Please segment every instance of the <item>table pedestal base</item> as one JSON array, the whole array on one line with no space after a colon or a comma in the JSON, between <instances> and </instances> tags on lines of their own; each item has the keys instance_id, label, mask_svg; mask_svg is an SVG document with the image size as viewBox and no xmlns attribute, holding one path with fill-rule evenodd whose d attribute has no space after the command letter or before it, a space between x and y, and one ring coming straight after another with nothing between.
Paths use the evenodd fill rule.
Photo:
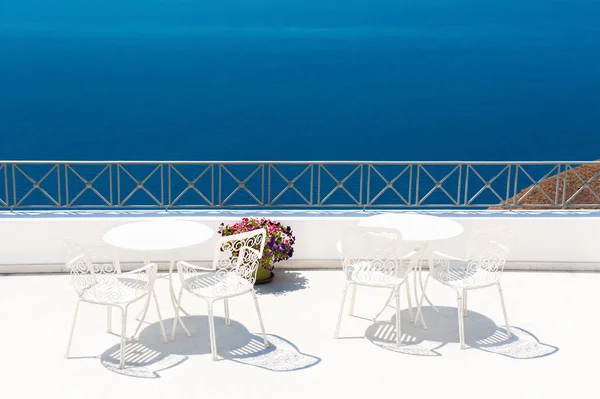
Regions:
<instances>
[{"instance_id":1,"label":"table pedestal base","mask_svg":"<svg viewBox=\"0 0 600 399\"><path fill-rule=\"evenodd\" d=\"M423 299L425 299L432 308L437 312L439 311L433 304L427 296L425 292L427 281L423 285L422 274L422 265L427 249L427 244L424 244L415 250L416 252L411 259L408 273L413 272L413 286L415 302L417 306L417 310L415 318L413 319L413 314L412 305L409 298L409 310L411 317L411 322L415 322L420 318L424 329L428 329L421 311ZM394 297L395 291L392 291L381 311L375 316L374 321L378 318L389 304ZM419 299L417 288L417 277L421 291L421 296Z\"/></svg>"},{"instance_id":2,"label":"table pedestal base","mask_svg":"<svg viewBox=\"0 0 600 399\"><path fill-rule=\"evenodd\" d=\"M175 260L171 260L170 263L168 276L162 276L158 278L169 278L169 288L172 306L173 306L175 316L173 317L177 319L177 323L180 323L187 335L191 337L191 334L185 325L183 321L179 316L178 308L187 316L191 315L178 305L178 301L176 297L175 292L173 285L173 270L175 266ZM144 307L144 308L137 318L140 322L138 326L134 335L136 335L145 319L150 303L150 295ZM146 265L151 263L148 254L144 253L143 256L143 260ZM154 288L152 294L154 297L155 302L157 307L157 311L160 313L158 302ZM180 291L179 297L180 299L183 288Z\"/></svg>"}]
</instances>

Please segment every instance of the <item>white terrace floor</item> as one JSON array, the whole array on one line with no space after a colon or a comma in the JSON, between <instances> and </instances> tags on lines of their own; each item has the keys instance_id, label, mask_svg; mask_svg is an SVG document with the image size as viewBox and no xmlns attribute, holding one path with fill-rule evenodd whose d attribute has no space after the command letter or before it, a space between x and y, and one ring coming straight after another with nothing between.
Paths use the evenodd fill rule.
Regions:
<instances>
[{"instance_id":1,"label":"white terrace floor","mask_svg":"<svg viewBox=\"0 0 600 399\"><path fill-rule=\"evenodd\" d=\"M274 283L260 288L259 300L272 346L266 351L260 347L257 332L259 328L250 295L231 301L232 327L225 327L222 317L216 318L219 361L211 362L205 306L189 297L183 303L194 316L185 320L194 334L189 338L180 331L174 342L165 344L160 341L156 313L151 309L148 322L138 339L127 344L129 368L118 370L118 337L106 333L106 311L102 307L82 304L69 361L63 355L76 299L67 275L0 276L0 398L237 398L377 398L407 396L481 398L598 398L597 369L600 357L598 309L600 274L584 273L507 272L502 279L510 321L518 338L509 341L504 334L501 309L496 289L484 289L469 296L470 311L465 323L468 349L459 350L455 296L452 291L436 283L431 284L430 295L442 313L424 308L429 329L425 331L410 324L406 310L401 314L406 345L397 350L385 346L394 339L392 323L394 309L388 308L377 323L356 317L344 317L339 341L332 338L343 284L342 271L278 271ZM356 314L372 318L386 300L387 292L362 288L358 291ZM171 325L173 312L169 305L167 280L161 279L156 283L167 328ZM114 330L119 331L118 311L114 311ZM136 324L130 318L130 335ZM141 302L131 315L137 315Z\"/></svg>"}]
</instances>

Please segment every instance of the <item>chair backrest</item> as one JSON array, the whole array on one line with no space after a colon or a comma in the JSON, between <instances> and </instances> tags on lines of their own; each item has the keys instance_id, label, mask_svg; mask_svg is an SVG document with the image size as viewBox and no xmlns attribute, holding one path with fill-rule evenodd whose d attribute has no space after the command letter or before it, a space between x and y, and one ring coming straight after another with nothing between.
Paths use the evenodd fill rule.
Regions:
<instances>
[{"instance_id":1,"label":"chair backrest","mask_svg":"<svg viewBox=\"0 0 600 399\"><path fill-rule=\"evenodd\" d=\"M112 300L106 296L106 289L98 290L94 289L102 284L105 288L109 280L115 279L117 275L121 274L121 267L114 249L100 242L89 241L77 239L68 239L63 244L66 254L66 267L70 274L72 283L78 295L83 298L90 299L94 299L103 302Z\"/></svg>"},{"instance_id":2,"label":"chair backrest","mask_svg":"<svg viewBox=\"0 0 600 399\"><path fill-rule=\"evenodd\" d=\"M478 231L469 244L468 253L468 265L467 272L464 278L464 285L471 286L490 284L498 280L506 264L508 254L514 244L517 231L516 225L502 225Z\"/></svg>"},{"instance_id":3,"label":"chair backrest","mask_svg":"<svg viewBox=\"0 0 600 399\"><path fill-rule=\"evenodd\" d=\"M216 245L213 260L213 267L217 272L217 276L226 275L232 278L232 273L244 278L254 284L260 260L262 256L266 241L267 232L263 227L252 231L221 237Z\"/></svg>"},{"instance_id":4,"label":"chair backrest","mask_svg":"<svg viewBox=\"0 0 600 399\"><path fill-rule=\"evenodd\" d=\"M393 285L406 276L408 269L402 259L402 241L401 234L397 229L360 226L346 228L343 234L341 246L342 266L347 278L355 282L368 285Z\"/></svg>"},{"instance_id":5,"label":"chair backrest","mask_svg":"<svg viewBox=\"0 0 600 399\"><path fill-rule=\"evenodd\" d=\"M516 225L507 224L509 225L500 225L478 230L470 241L468 248L468 253L471 254L478 251L479 248L486 243L492 242L505 247L507 251L512 249L515 242L517 231Z\"/></svg>"},{"instance_id":6,"label":"chair backrest","mask_svg":"<svg viewBox=\"0 0 600 399\"><path fill-rule=\"evenodd\" d=\"M240 251L237 264L230 273L234 274L236 278L242 278L249 282L252 286L255 283L260 260L263 254L257 250L253 248L244 246Z\"/></svg>"}]
</instances>

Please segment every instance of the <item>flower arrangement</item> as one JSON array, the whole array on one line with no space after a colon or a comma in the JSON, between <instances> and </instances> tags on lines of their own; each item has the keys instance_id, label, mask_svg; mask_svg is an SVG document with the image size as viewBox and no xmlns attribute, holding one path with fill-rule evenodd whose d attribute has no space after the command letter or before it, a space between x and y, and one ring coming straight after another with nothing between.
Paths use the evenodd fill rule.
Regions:
<instances>
[{"instance_id":1,"label":"flower arrangement","mask_svg":"<svg viewBox=\"0 0 600 399\"><path fill-rule=\"evenodd\" d=\"M227 236L239 233L243 233L261 228L265 228L268 234L260 263L261 268L265 269L270 273L274 268L274 264L292 257L294 251L293 246L295 242L295 237L290 227L283 225L279 222L264 218L242 218L242 220L231 225L226 225L222 222L217 232L223 236Z\"/></svg>"}]
</instances>

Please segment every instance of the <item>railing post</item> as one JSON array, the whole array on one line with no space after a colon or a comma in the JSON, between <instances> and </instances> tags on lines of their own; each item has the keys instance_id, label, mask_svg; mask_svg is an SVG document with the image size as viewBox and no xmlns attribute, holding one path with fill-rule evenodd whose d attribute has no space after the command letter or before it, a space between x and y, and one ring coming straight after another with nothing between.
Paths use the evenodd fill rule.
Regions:
<instances>
[{"instance_id":1,"label":"railing post","mask_svg":"<svg viewBox=\"0 0 600 399\"><path fill-rule=\"evenodd\" d=\"M320 192L321 194L321 176L322 164L319 163L318 165L317 180L317 205L320 206L321 204L321 197Z\"/></svg>"},{"instance_id":2,"label":"railing post","mask_svg":"<svg viewBox=\"0 0 600 399\"><path fill-rule=\"evenodd\" d=\"M69 208L70 206L70 198L69 185L68 172L69 164L65 163L63 168L64 170L65 190L65 207Z\"/></svg>"},{"instance_id":3,"label":"railing post","mask_svg":"<svg viewBox=\"0 0 600 399\"><path fill-rule=\"evenodd\" d=\"M160 183L161 189L161 204L163 208L167 211L169 210L169 206L167 202L166 204L165 197L165 187L164 168L164 164L160 163L162 164L159 164L160 168L160 175L161 185Z\"/></svg>"},{"instance_id":4,"label":"railing post","mask_svg":"<svg viewBox=\"0 0 600 399\"><path fill-rule=\"evenodd\" d=\"M311 164L310 167L310 206L314 206L314 164Z\"/></svg>"},{"instance_id":5,"label":"railing post","mask_svg":"<svg viewBox=\"0 0 600 399\"><path fill-rule=\"evenodd\" d=\"M221 163L219 163L219 180L218 185L219 191L218 195L219 199L219 206L222 206L222 174L223 164Z\"/></svg>"},{"instance_id":6,"label":"railing post","mask_svg":"<svg viewBox=\"0 0 600 399\"><path fill-rule=\"evenodd\" d=\"M116 163L117 169L116 168L117 178L117 207L121 207L121 189L120 185L121 180L120 177L121 169L121 165L119 162L117 165Z\"/></svg>"},{"instance_id":7,"label":"railing post","mask_svg":"<svg viewBox=\"0 0 600 399\"><path fill-rule=\"evenodd\" d=\"M261 164L261 201L263 207L265 204L265 163ZM270 182L267 183L270 185Z\"/></svg>"},{"instance_id":8,"label":"railing post","mask_svg":"<svg viewBox=\"0 0 600 399\"><path fill-rule=\"evenodd\" d=\"M211 206L214 207L215 207L215 165L214 163L210 165L211 169Z\"/></svg>"},{"instance_id":9,"label":"railing post","mask_svg":"<svg viewBox=\"0 0 600 399\"><path fill-rule=\"evenodd\" d=\"M363 184L364 186L363 179L363 174L364 164L361 163L360 166L360 170L359 189L359 206L363 206L363 210L364 210L363 191Z\"/></svg>"},{"instance_id":10,"label":"railing post","mask_svg":"<svg viewBox=\"0 0 600 399\"><path fill-rule=\"evenodd\" d=\"M271 206L272 205L271 200L272 200L271 191L271 178L272 180L271 174L272 164L269 164L268 166L267 177L267 200L268 206Z\"/></svg>"},{"instance_id":11,"label":"railing post","mask_svg":"<svg viewBox=\"0 0 600 399\"><path fill-rule=\"evenodd\" d=\"M462 188L461 183L462 177L463 163L459 164L458 176L457 189L458 192L457 193L456 205L458 205L460 204L461 192Z\"/></svg>"},{"instance_id":12,"label":"railing post","mask_svg":"<svg viewBox=\"0 0 600 399\"><path fill-rule=\"evenodd\" d=\"M13 210L17 203L17 197L16 178L15 166L14 162L11 166L12 173L13 193L13 203L11 206L11 211Z\"/></svg>"},{"instance_id":13,"label":"railing post","mask_svg":"<svg viewBox=\"0 0 600 399\"><path fill-rule=\"evenodd\" d=\"M364 211L366 210L367 206L371 205L370 201L371 201L370 197L371 191L371 179L370 181L372 164L368 163L370 164L367 164L367 174L366 195L366 202L362 209Z\"/></svg>"},{"instance_id":14,"label":"railing post","mask_svg":"<svg viewBox=\"0 0 600 399\"><path fill-rule=\"evenodd\" d=\"M9 188L8 167L6 163L2 164L1 169L3 169L4 177L4 186L5 192L4 199L5 207L10 209Z\"/></svg>"},{"instance_id":15,"label":"railing post","mask_svg":"<svg viewBox=\"0 0 600 399\"><path fill-rule=\"evenodd\" d=\"M561 164L557 164L556 182L555 193L554 202L554 206L559 206L559 192L561 169ZM560 206L564 208L564 202L560 201L562 202ZM565 178L566 176L566 170L565 172Z\"/></svg>"},{"instance_id":16,"label":"railing post","mask_svg":"<svg viewBox=\"0 0 600 399\"><path fill-rule=\"evenodd\" d=\"M113 179L113 165L114 164L110 163L108 173L109 171L109 189L110 203L110 207L114 207L115 206L114 199L113 190L114 192Z\"/></svg>"},{"instance_id":17,"label":"railing post","mask_svg":"<svg viewBox=\"0 0 600 399\"><path fill-rule=\"evenodd\" d=\"M567 181L568 177L568 170L570 169L570 165L567 164L565 167L565 175L563 181L563 190L562 201L563 207L566 207L567 193L567 189L568 185Z\"/></svg>"},{"instance_id":18,"label":"railing post","mask_svg":"<svg viewBox=\"0 0 600 399\"><path fill-rule=\"evenodd\" d=\"M420 177L420 170L422 166L422 164L418 162L417 167L416 183L415 192L415 206L419 206L419 195Z\"/></svg>"},{"instance_id":19,"label":"railing post","mask_svg":"<svg viewBox=\"0 0 600 399\"><path fill-rule=\"evenodd\" d=\"M60 208L62 204L61 197L61 181L60 164L56 164L55 166L57 171L57 189L58 203L58 207ZM65 186L65 189L68 189L68 186Z\"/></svg>"},{"instance_id":20,"label":"railing post","mask_svg":"<svg viewBox=\"0 0 600 399\"><path fill-rule=\"evenodd\" d=\"M410 167L409 172L409 185L408 202L410 206L412 204L411 200L412 202L413 178L413 170L414 164L411 163L409 166Z\"/></svg>"},{"instance_id":21,"label":"railing post","mask_svg":"<svg viewBox=\"0 0 600 399\"><path fill-rule=\"evenodd\" d=\"M506 208L510 209L509 203L510 195L510 191L512 171L512 166L514 165L509 164L508 167L507 175L506 194L505 201L503 206L506 210Z\"/></svg>"},{"instance_id":22,"label":"railing post","mask_svg":"<svg viewBox=\"0 0 600 399\"><path fill-rule=\"evenodd\" d=\"M516 197L518 193L518 181L519 169L521 168L520 164L515 164L515 172L514 187L513 194L512 199L513 197L513 202L511 206L510 205L510 210L513 210L516 206L517 199Z\"/></svg>"},{"instance_id":23,"label":"railing post","mask_svg":"<svg viewBox=\"0 0 600 399\"><path fill-rule=\"evenodd\" d=\"M466 164L465 176L464 185L464 196L463 194L464 202L464 206L467 206L470 198L468 188L469 190L469 174L470 168L472 168L471 164Z\"/></svg>"}]
</instances>

